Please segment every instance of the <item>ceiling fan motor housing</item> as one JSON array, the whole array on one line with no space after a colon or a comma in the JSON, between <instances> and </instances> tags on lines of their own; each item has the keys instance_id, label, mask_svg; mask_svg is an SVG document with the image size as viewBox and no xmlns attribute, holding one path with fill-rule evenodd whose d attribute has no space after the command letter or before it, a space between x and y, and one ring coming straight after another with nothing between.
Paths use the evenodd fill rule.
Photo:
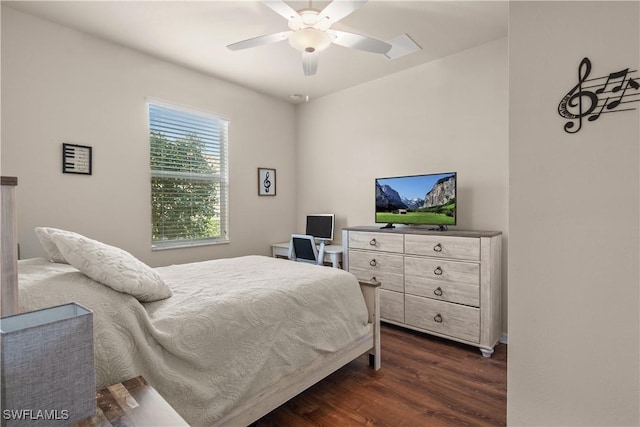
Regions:
<instances>
[{"instance_id":1,"label":"ceiling fan motor housing","mask_svg":"<svg viewBox=\"0 0 640 427\"><path fill-rule=\"evenodd\" d=\"M319 10L310 8L297 10L298 15L293 17L288 21L288 25L291 30L296 31L306 28L312 27L322 31L328 30L331 26L330 16L321 17Z\"/></svg>"}]
</instances>

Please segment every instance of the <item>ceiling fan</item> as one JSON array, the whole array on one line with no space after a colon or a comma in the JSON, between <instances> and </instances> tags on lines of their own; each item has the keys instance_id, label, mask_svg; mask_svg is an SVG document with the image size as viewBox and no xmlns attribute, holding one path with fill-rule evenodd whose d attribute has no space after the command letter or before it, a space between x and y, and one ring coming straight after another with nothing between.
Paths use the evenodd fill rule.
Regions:
<instances>
[{"instance_id":1,"label":"ceiling fan","mask_svg":"<svg viewBox=\"0 0 640 427\"><path fill-rule=\"evenodd\" d=\"M282 41L288 39L291 46L302 52L302 63L305 76L310 76L316 74L318 63L318 53L333 44L379 54L385 54L391 49L392 45L386 42L358 34L330 29L332 25L350 14L362 6L368 0L334 0L322 10L312 9L310 0L309 7L296 11L282 0L267 0L263 2L274 11L288 20L289 30L248 39L228 45L227 48L234 51Z\"/></svg>"}]
</instances>

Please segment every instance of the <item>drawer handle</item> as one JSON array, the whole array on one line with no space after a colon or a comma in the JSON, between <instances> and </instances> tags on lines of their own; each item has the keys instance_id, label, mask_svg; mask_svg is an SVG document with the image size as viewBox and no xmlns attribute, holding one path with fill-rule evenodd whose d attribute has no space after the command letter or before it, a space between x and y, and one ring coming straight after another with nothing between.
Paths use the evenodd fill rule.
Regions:
<instances>
[{"instance_id":1,"label":"drawer handle","mask_svg":"<svg viewBox=\"0 0 640 427\"><path fill-rule=\"evenodd\" d=\"M441 267L439 266L434 270L434 274L438 276L442 275L443 273L443 271Z\"/></svg>"},{"instance_id":2,"label":"drawer handle","mask_svg":"<svg viewBox=\"0 0 640 427\"><path fill-rule=\"evenodd\" d=\"M433 250L436 252L442 252L442 248L443 249L441 244L439 243L437 244L433 247Z\"/></svg>"},{"instance_id":3,"label":"drawer handle","mask_svg":"<svg viewBox=\"0 0 640 427\"><path fill-rule=\"evenodd\" d=\"M443 295L443 291L442 291L441 287L437 287L433 292L436 296L441 296Z\"/></svg>"},{"instance_id":4,"label":"drawer handle","mask_svg":"<svg viewBox=\"0 0 640 427\"><path fill-rule=\"evenodd\" d=\"M372 246L376 246L377 244L377 242L375 238L374 238L370 240L369 244Z\"/></svg>"},{"instance_id":5,"label":"drawer handle","mask_svg":"<svg viewBox=\"0 0 640 427\"><path fill-rule=\"evenodd\" d=\"M443 317L439 313L433 318L436 323L442 323L443 321Z\"/></svg>"},{"instance_id":6,"label":"drawer handle","mask_svg":"<svg viewBox=\"0 0 640 427\"><path fill-rule=\"evenodd\" d=\"M375 266L379 265L378 264L376 260L377 259L373 259L369 262L370 266L376 267Z\"/></svg>"}]
</instances>

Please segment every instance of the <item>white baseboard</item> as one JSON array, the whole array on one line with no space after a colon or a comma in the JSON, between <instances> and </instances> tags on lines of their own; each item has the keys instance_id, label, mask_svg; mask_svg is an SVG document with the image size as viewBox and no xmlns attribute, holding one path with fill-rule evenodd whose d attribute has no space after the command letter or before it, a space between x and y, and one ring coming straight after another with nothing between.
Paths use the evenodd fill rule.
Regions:
<instances>
[{"instance_id":1,"label":"white baseboard","mask_svg":"<svg viewBox=\"0 0 640 427\"><path fill-rule=\"evenodd\" d=\"M500 336L499 341L500 343L504 344L508 344L508 334L504 333Z\"/></svg>"}]
</instances>

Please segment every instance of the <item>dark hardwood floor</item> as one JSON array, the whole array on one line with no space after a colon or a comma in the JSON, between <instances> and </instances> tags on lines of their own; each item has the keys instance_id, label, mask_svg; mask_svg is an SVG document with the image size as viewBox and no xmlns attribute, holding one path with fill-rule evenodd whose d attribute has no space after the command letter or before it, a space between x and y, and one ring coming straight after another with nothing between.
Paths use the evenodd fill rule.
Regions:
<instances>
[{"instance_id":1,"label":"dark hardwood floor","mask_svg":"<svg viewBox=\"0 0 640 427\"><path fill-rule=\"evenodd\" d=\"M362 356L256 422L255 427L292 426L475 426L506 426L506 380L507 350L506 345L500 344L491 358L483 358L478 349L383 323L382 330L382 369L376 372L367 365L367 356Z\"/></svg>"}]
</instances>

